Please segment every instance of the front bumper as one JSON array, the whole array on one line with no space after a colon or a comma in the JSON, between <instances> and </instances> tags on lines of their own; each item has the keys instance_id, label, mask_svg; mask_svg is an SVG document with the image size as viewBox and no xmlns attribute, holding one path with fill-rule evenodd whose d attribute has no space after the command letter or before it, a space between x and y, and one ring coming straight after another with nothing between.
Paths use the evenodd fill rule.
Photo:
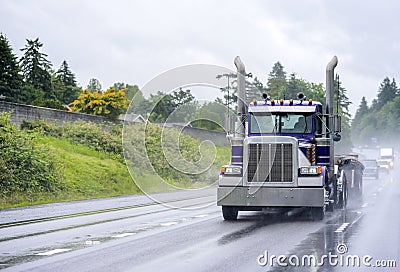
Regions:
<instances>
[{"instance_id":1,"label":"front bumper","mask_svg":"<svg viewBox=\"0 0 400 272\"><path fill-rule=\"evenodd\" d=\"M255 187L252 186L248 187L218 187L217 192L217 206L230 206L253 207L320 207L324 206L325 200L325 190L323 187L313 188L297 188L261 187Z\"/></svg>"}]
</instances>

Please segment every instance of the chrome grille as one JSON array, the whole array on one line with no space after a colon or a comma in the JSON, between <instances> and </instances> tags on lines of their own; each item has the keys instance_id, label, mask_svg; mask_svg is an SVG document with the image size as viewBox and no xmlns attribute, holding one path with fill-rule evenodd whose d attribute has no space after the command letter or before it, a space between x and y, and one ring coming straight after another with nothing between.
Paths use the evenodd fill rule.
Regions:
<instances>
[{"instance_id":1,"label":"chrome grille","mask_svg":"<svg viewBox=\"0 0 400 272\"><path fill-rule=\"evenodd\" d=\"M248 151L248 159L247 177L249 182L293 182L293 163L292 144L284 143L280 144L274 143L264 143L262 144L249 144Z\"/></svg>"}]
</instances>

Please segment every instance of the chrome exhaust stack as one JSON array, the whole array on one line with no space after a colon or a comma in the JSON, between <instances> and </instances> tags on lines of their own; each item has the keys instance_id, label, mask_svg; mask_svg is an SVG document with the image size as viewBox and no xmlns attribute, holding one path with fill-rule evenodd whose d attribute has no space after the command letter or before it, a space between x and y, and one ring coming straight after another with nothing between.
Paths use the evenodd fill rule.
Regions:
<instances>
[{"instance_id":1,"label":"chrome exhaust stack","mask_svg":"<svg viewBox=\"0 0 400 272\"><path fill-rule=\"evenodd\" d=\"M338 63L338 59L335 55L326 67L326 111L325 109L327 129L326 133L330 140L330 171L333 176L334 163L335 165L334 156L334 141L335 133L334 135L335 130L334 117L335 116L334 109L334 70Z\"/></svg>"},{"instance_id":2,"label":"chrome exhaust stack","mask_svg":"<svg viewBox=\"0 0 400 272\"><path fill-rule=\"evenodd\" d=\"M245 71L245 67L239 56L234 59L234 63L237 69L237 89L238 105L237 112L238 118L235 124L235 131L234 136L230 138L231 144L231 164L236 165L243 165L243 141L245 137L245 124L246 116L245 93L245 77L246 73Z\"/></svg>"}]
</instances>

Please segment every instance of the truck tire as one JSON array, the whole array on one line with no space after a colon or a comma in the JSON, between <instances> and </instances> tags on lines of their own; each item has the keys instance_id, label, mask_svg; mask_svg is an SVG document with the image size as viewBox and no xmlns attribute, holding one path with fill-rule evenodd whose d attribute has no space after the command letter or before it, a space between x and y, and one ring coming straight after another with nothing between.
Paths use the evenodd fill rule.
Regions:
<instances>
[{"instance_id":1,"label":"truck tire","mask_svg":"<svg viewBox=\"0 0 400 272\"><path fill-rule=\"evenodd\" d=\"M326 208L326 211L331 212L335 211L334 210L334 203L329 203Z\"/></svg>"},{"instance_id":2,"label":"truck tire","mask_svg":"<svg viewBox=\"0 0 400 272\"><path fill-rule=\"evenodd\" d=\"M237 220L238 214L238 209L236 207L226 206L222 206L222 212L224 220L228 221L232 221Z\"/></svg>"},{"instance_id":3,"label":"truck tire","mask_svg":"<svg viewBox=\"0 0 400 272\"><path fill-rule=\"evenodd\" d=\"M347 206L348 192L347 184L346 179L343 183L343 191L340 193L337 205L338 210L339 209L343 209Z\"/></svg>"},{"instance_id":4,"label":"truck tire","mask_svg":"<svg viewBox=\"0 0 400 272\"><path fill-rule=\"evenodd\" d=\"M323 219L325 215L325 206L321 207L312 207L310 208L311 216L313 221L319 221L323 220Z\"/></svg>"}]
</instances>

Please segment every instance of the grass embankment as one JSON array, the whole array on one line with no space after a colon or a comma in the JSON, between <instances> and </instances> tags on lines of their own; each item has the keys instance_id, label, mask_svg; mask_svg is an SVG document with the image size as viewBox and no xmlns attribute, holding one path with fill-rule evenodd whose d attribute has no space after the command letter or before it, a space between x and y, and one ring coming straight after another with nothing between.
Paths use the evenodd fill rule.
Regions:
<instances>
[{"instance_id":1,"label":"grass embankment","mask_svg":"<svg viewBox=\"0 0 400 272\"><path fill-rule=\"evenodd\" d=\"M106 197L134 194L140 193L140 191L132 179L124 163L111 157L107 153L94 150L86 146L72 143L68 140L64 139L59 139L49 136L42 136L37 141L47 147L54 156L54 161L56 169L61 176L61 181L58 187L52 191L28 192L15 192L7 196L4 196L0 204L0 208L13 207L56 202Z\"/></svg>"},{"instance_id":2,"label":"grass embankment","mask_svg":"<svg viewBox=\"0 0 400 272\"><path fill-rule=\"evenodd\" d=\"M28 143L33 151L40 150L45 166L44 170L49 172L54 179L49 182L45 179L41 180L40 175L33 164L26 165L27 162L38 159L37 153L22 157L18 164L12 160L12 156L7 160L0 158L0 167L7 169L14 168L6 175L0 175L1 194L0 209L11 207L57 202L107 197L136 194L141 192L134 180L151 187L157 179L156 175L140 165L135 159L142 160L142 152L133 148L132 152L140 154L133 158L135 167L131 167L132 178L130 174L120 151L122 147L120 142L121 128L114 129L107 132L102 131L100 125L90 124L68 124L62 128L51 124L38 123L28 130L18 131L8 123L3 128L11 127L12 131L5 130L7 134L20 137L32 134L32 141ZM219 166L228 162L230 156L229 147L217 147L217 156L213 165L207 173L196 177L182 173L173 173L176 169L167 170L163 152L155 152L150 159L155 169L159 168L165 171L163 179L180 188L187 188L202 187L213 182L218 176ZM183 140L185 144L181 152L196 153L192 150L198 150L199 142L184 135ZM15 150L12 145L6 146L4 141L0 143L3 151L7 149L13 154L26 151ZM152 139L156 139L153 147L159 147L158 128L153 128L157 133L152 134ZM198 153L187 157L189 161L198 159ZM6 190L7 186L18 183L22 185L11 186L12 190ZM172 139L176 132L170 131ZM156 149L149 146L150 150Z\"/></svg>"}]
</instances>

